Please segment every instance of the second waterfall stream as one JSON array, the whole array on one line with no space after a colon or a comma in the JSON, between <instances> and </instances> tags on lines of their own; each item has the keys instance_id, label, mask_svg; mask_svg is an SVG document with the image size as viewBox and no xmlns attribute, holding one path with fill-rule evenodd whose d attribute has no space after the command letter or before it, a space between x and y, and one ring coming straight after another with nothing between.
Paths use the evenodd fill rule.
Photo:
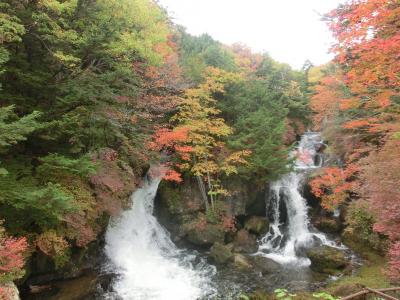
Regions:
<instances>
[{"instance_id":1,"label":"second waterfall stream","mask_svg":"<svg viewBox=\"0 0 400 300\"><path fill-rule=\"evenodd\" d=\"M310 264L309 259L301 255L304 249L309 247L316 243L333 246L336 246L333 242L329 241L324 234L318 232L310 229L310 222L308 216L307 200L302 196L301 191L307 174L310 170L318 168L322 166L323 161L318 151L323 145L321 137L319 133L307 132L302 137L297 148L291 153L295 162L294 170L281 178L270 185L270 190L266 205L271 221L270 227L268 232L261 241L258 254L272 259L282 264L289 264L301 266L306 266Z\"/></svg>"},{"instance_id":2,"label":"second waterfall stream","mask_svg":"<svg viewBox=\"0 0 400 300\"><path fill-rule=\"evenodd\" d=\"M184 300L204 298L214 293L210 283L211 279L215 273L215 268L207 264L202 260L188 252L178 249L171 240L167 231L161 226L153 215L154 201L161 176L155 176L147 175L143 186L131 196L132 206L119 217L111 222L106 234L106 244L105 251L110 261L109 268L118 275L113 285L113 291L105 298L112 299L135 300L163 300L167 299Z\"/></svg>"}]
</instances>

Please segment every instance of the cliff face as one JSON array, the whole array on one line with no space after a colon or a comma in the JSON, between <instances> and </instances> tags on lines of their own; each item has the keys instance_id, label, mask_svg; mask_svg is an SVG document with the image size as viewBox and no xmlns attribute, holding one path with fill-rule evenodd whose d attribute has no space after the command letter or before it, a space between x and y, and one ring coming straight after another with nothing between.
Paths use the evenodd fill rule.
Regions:
<instances>
[{"instance_id":1,"label":"cliff face","mask_svg":"<svg viewBox=\"0 0 400 300\"><path fill-rule=\"evenodd\" d=\"M230 195L224 200L219 203L215 210L206 212L202 197L196 182L193 180L186 180L184 184L180 185L176 185L166 182L162 182L157 193L155 212L160 222L171 232L172 238L175 242L194 247L199 247L205 249L209 248L216 243L231 243L238 235L238 230L244 230L246 235L251 235L252 241L254 232L250 233L245 227L249 220L256 216L262 219L266 222L265 201L265 190L259 190L249 184L235 182L226 185ZM256 232L257 235L262 232Z\"/></svg>"}]
</instances>

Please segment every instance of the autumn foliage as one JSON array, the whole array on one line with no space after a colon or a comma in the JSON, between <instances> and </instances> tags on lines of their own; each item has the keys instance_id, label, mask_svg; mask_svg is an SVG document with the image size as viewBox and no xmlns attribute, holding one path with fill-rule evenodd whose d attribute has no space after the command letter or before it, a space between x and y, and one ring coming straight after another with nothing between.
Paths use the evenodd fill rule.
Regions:
<instances>
[{"instance_id":1,"label":"autumn foliage","mask_svg":"<svg viewBox=\"0 0 400 300\"><path fill-rule=\"evenodd\" d=\"M349 194L354 187L355 183L351 179L358 171L358 167L355 165L349 165L344 169L337 167L327 167L322 170L322 174L317 175L316 177L311 180L310 184L312 193L321 199L321 205L327 210L331 211L338 207L342 203L349 197Z\"/></svg>"},{"instance_id":2,"label":"autumn foliage","mask_svg":"<svg viewBox=\"0 0 400 300\"><path fill-rule=\"evenodd\" d=\"M23 276L24 273L23 268L25 263L25 259L24 255L28 247L27 241L25 237L18 238L10 237L6 235L4 229L0 226L0 299L8 300L10 291L7 287L1 286L4 284L19 278Z\"/></svg>"},{"instance_id":3,"label":"autumn foliage","mask_svg":"<svg viewBox=\"0 0 400 300\"><path fill-rule=\"evenodd\" d=\"M335 131L335 145L340 143L342 147L341 155L345 164L343 170L336 167L325 168L324 173L314 178L311 183L312 191L321 199L323 207L329 210L354 195L367 205L375 223L372 229L381 236L385 236L389 242L389 249L387 253L389 258L388 273L394 280L400 280L400 196L398 192L400 163L399 149L400 145L400 109L399 105L400 87L400 2L396 0L349 0L327 15L327 21L336 39L336 43L332 49L336 56L334 62L338 69L332 74L325 75L315 89L315 94L312 98L312 105L317 117L315 121L319 122L324 118L328 118L332 121L326 131Z\"/></svg>"}]
</instances>

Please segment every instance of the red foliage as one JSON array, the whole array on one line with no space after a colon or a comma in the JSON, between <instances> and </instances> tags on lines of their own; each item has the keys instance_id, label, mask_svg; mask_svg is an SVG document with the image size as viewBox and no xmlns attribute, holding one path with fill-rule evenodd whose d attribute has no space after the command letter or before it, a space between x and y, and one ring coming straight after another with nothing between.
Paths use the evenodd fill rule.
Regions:
<instances>
[{"instance_id":1,"label":"red foliage","mask_svg":"<svg viewBox=\"0 0 400 300\"><path fill-rule=\"evenodd\" d=\"M336 55L336 60L341 64L346 66L346 82L355 94L369 96L370 101L379 107L385 107L390 105L390 96L400 93L393 92L400 87L400 81L398 77L400 70L400 30L400 3L396 0L351 0L337 8L328 15L330 27L338 43L332 48Z\"/></svg>"},{"instance_id":2,"label":"red foliage","mask_svg":"<svg viewBox=\"0 0 400 300\"><path fill-rule=\"evenodd\" d=\"M148 144L148 148L153 151L162 151L166 152L170 156L174 155L178 158L183 161L190 161L190 154L192 151L192 147L183 144L187 141L189 129L182 127L173 130L166 128L162 128L156 131L152 139ZM173 164L170 162L163 165L167 168L163 177L163 179L180 183L182 182L181 174L173 168L183 169L183 165L178 163Z\"/></svg>"},{"instance_id":3,"label":"red foliage","mask_svg":"<svg viewBox=\"0 0 400 300\"><path fill-rule=\"evenodd\" d=\"M27 241L25 237L19 238L2 237L0 240L0 276L3 276L9 273L19 272L23 268L24 264L24 253L27 249L28 245Z\"/></svg>"},{"instance_id":4,"label":"red foliage","mask_svg":"<svg viewBox=\"0 0 400 300\"><path fill-rule=\"evenodd\" d=\"M349 165L344 169L336 167L328 167L323 169L323 173L311 180L310 184L312 193L317 197L321 199L321 206L328 210L332 210L344 201L348 197L348 193L355 187L355 182L351 179L360 169L355 165Z\"/></svg>"},{"instance_id":5,"label":"red foliage","mask_svg":"<svg viewBox=\"0 0 400 300\"><path fill-rule=\"evenodd\" d=\"M390 259L388 267L388 274L392 279L397 280L400 278L400 241L393 243L389 250L389 255Z\"/></svg>"}]
</instances>

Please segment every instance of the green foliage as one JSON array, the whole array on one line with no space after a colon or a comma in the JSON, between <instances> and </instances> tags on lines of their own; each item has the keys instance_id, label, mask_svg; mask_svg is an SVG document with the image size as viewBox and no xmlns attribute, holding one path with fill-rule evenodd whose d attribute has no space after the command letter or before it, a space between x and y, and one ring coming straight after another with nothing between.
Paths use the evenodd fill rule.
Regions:
<instances>
[{"instance_id":1,"label":"green foliage","mask_svg":"<svg viewBox=\"0 0 400 300\"><path fill-rule=\"evenodd\" d=\"M234 58L231 52L221 44L213 39L208 34L204 34L197 37L190 35L182 28L178 28L179 33L178 42L181 53L181 63L186 79L191 81L196 84L200 83L205 79L204 72L207 67L213 67L228 71L235 71L237 67L234 62Z\"/></svg>"},{"instance_id":2,"label":"green foliage","mask_svg":"<svg viewBox=\"0 0 400 300\"><path fill-rule=\"evenodd\" d=\"M367 205L367 203L357 202L352 202L349 207L346 217L346 222L347 226L345 230L345 237L348 237L349 240L356 240L360 243L372 248L373 249L378 251L382 251L384 249L386 240L372 229L376 221L374 214L370 210Z\"/></svg>"},{"instance_id":3,"label":"green foliage","mask_svg":"<svg viewBox=\"0 0 400 300\"><path fill-rule=\"evenodd\" d=\"M95 173L95 167L93 163L90 159L89 155L82 156L77 159L71 159L61 155L57 154L49 154L49 155L40 159L42 164L37 168L37 172L44 177L52 178L50 177L61 173L73 174L85 177L91 174Z\"/></svg>"},{"instance_id":4,"label":"green foliage","mask_svg":"<svg viewBox=\"0 0 400 300\"><path fill-rule=\"evenodd\" d=\"M11 165L7 167L9 174L1 178L0 185L0 205L2 208L0 214L7 222L11 222L14 224L7 223L8 227L27 228L33 223L42 228L52 227L57 225L61 221L63 216L66 212L74 210L72 203L73 198L61 190L60 184L53 183L49 182L41 186L36 179L32 178L30 171L26 169L26 165L18 164L20 165Z\"/></svg>"},{"instance_id":5,"label":"green foliage","mask_svg":"<svg viewBox=\"0 0 400 300\"><path fill-rule=\"evenodd\" d=\"M320 292L318 293L314 293L313 296L314 298L328 300L337 300L341 298L335 297L325 292Z\"/></svg>"},{"instance_id":6,"label":"green foliage","mask_svg":"<svg viewBox=\"0 0 400 300\"><path fill-rule=\"evenodd\" d=\"M6 107L0 107L0 152L9 147L27 139L27 136L38 128L39 128L39 124L36 119L40 116L40 112L34 112L19 119L14 113L15 106L14 105Z\"/></svg>"},{"instance_id":7,"label":"green foliage","mask_svg":"<svg viewBox=\"0 0 400 300\"><path fill-rule=\"evenodd\" d=\"M277 299L287 300L291 300L294 297L296 297L296 294L292 294L287 291L289 290L283 289L277 289L275 290L274 291L275 295Z\"/></svg>"},{"instance_id":8,"label":"green foliage","mask_svg":"<svg viewBox=\"0 0 400 300\"><path fill-rule=\"evenodd\" d=\"M244 82L230 88L225 99L219 102L222 111L224 116L232 125L234 129L234 133L232 137L229 141L229 145L234 149L248 149L252 152L248 159L249 165L245 166L240 170L240 174L263 183L269 179L273 179L286 172L288 163L287 158L288 151L283 144L283 136L285 132L285 121L288 111L284 106L279 95L267 89L264 80L253 80L249 82Z\"/></svg>"}]
</instances>

